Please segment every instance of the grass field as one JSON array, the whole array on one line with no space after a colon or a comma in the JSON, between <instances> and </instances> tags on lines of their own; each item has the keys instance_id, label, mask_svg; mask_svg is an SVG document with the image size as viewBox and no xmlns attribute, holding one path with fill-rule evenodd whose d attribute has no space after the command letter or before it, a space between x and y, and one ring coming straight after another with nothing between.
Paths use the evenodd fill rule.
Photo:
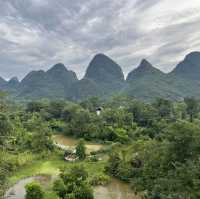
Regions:
<instances>
[{"instance_id":1,"label":"grass field","mask_svg":"<svg viewBox=\"0 0 200 199\"><path fill-rule=\"evenodd\" d=\"M87 160L79 162L80 161L72 163L64 161L61 155L57 154L53 154L53 155L49 157L46 159L40 160L36 160L32 163L28 165L23 167L16 172L11 175L8 180L10 185L14 184L21 179L32 176L41 175L47 175L54 176L58 175L61 168L63 168L70 169L72 166L77 165L83 165L88 172L90 178L91 177L95 175L103 173L104 168L105 164L105 161L93 162L87 161Z\"/></svg>"}]
</instances>

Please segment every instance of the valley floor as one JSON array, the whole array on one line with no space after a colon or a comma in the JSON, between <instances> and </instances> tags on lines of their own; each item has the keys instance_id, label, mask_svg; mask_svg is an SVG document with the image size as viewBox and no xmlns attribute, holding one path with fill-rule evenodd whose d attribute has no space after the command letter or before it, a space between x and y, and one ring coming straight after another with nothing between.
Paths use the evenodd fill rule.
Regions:
<instances>
[{"instance_id":1,"label":"valley floor","mask_svg":"<svg viewBox=\"0 0 200 199\"><path fill-rule=\"evenodd\" d=\"M55 199L58 197L52 191L52 184L54 179L59 175L60 169L64 168L68 170L75 165L83 165L87 171L89 175L89 179L91 179L95 176L100 175L104 175L104 168L106 164L106 158L102 158L102 160L97 162L92 162L88 160L73 162L66 162L63 157L63 151L58 151L43 159L35 160L30 164L21 168L21 169L11 175L8 180L10 189L7 191L7 195L6 199L22 199L22 198L18 198L18 194L21 197L25 192L24 188L26 180L28 182L38 180L42 185L45 190L46 195L45 196L46 199ZM124 199L137 198L129 186L129 185L116 179L111 178L110 183L105 186L98 186L94 188L95 199L101 199L99 198L110 199L116 199L114 198ZM41 178L47 178L47 182L43 183L42 182Z\"/></svg>"}]
</instances>

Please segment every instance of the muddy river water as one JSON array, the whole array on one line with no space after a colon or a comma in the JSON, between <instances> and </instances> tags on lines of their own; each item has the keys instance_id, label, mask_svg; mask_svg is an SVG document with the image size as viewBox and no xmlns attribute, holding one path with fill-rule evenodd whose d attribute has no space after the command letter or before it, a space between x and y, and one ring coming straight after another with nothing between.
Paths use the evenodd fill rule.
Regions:
<instances>
[{"instance_id":1,"label":"muddy river water","mask_svg":"<svg viewBox=\"0 0 200 199\"><path fill-rule=\"evenodd\" d=\"M66 148L70 149L74 149L78 142L78 140L74 138L63 136L65 135L54 135L53 138L54 141L57 146L64 149ZM85 151L89 154L92 151L96 151L102 148L103 146L102 144L98 144L89 142L90 143L86 142L86 147L87 151Z\"/></svg>"},{"instance_id":2,"label":"muddy river water","mask_svg":"<svg viewBox=\"0 0 200 199\"><path fill-rule=\"evenodd\" d=\"M25 197L25 188L26 184L30 183L34 181L38 182L43 185L48 184L51 179L51 177L47 176L33 176L35 177L30 177L23 179L19 181L12 187L8 189L5 195L5 199L24 199Z\"/></svg>"},{"instance_id":3,"label":"muddy river water","mask_svg":"<svg viewBox=\"0 0 200 199\"><path fill-rule=\"evenodd\" d=\"M133 192L128 185L128 184L122 182L116 179L112 178L111 182L109 185L105 186L98 186L94 188L94 193L95 199L140 199L136 196L135 196ZM43 176L36 176L34 177L30 177L23 179L19 181L12 187L6 192L5 199L24 199L25 197L25 185L31 182L35 181L40 183L44 185L48 183L49 183L50 179L49 177Z\"/></svg>"}]
</instances>

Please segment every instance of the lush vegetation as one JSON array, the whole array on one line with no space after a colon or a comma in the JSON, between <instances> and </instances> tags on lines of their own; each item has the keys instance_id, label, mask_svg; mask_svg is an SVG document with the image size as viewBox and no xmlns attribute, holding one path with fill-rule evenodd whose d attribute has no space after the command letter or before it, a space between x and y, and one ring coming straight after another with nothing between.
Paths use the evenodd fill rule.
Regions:
<instances>
[{"instance_id":1,"label":"lush vegetation","mask_svg":"<svg viewBox=\"0 0 200 199\"><path fill-rule=\"evenodd\" d=\"M52 132L50 128L48 127L48 123L43 121L42 117L38 113L30 114L25 110L19 106L14 105L6 102L6 98L4 94L1 94L0 103L1 110L0 111L0 195L2 195L5 188L8 176L22 167L33 162L34 160L41 159L46 153L46 156L54 151L54 147L53 142L51 138Z\"/></svg>"},{"instance_id":2,"label":"lush vegetation","mask_svg":"<svg viewBox=\"0 0 200 199\"><path fill-rule=\"evenodd\" d=\"M60 178L54 182L54 186L53 188L54 190L60 198L65 199L67 198L72 199L93 199L94 197L92 188L87 179L88 179L88 174L83 167L73 166L70 171L62 171L60 175Z\"/></svg>"},{"instance_id":3,"label":"lush vegetation","mask_svg":"<svg viewBox=\"0 0 200 199\"><path fill-rule=\"evenodd\" d=\"M172 103L168 101L159 99L157 102L153 104L151 108L155 108L158 114L153 114L148 118L144 117L145 115L140 115L139 120L137 124L142 127L132 143L121 150L116 149L110 156L106 169L108 173L120 179L131 183L134 190L142 194L144 198L157 199L174 198L178 199L189 198L194 199L200 197L200 193L198 188L200 183L199 173L200 165L199 159L200 133L199 108L199 102L194 99L186 99L184 103Z\"/></svg>"},{"instance_id":4,"label":"lush vegetation","mask_svg":"<svg viewBox=\"0 0 200 199\"><path fill-rule=\"evenodd\" d=\"M84 142L84 140L80 140L76 147L76 155L79 159L80 160L84 160L86 157L86 148Z\"/></svg>"},{"instance_id":5,"label":"lush vegetation","mask_svg":"<svg viewBox=\"0 0 200 199\"><path fill-rule=\"evenodd\" d=\"M149 104L138 101L131 98L120 96L113 97L107 100L100 100L97 98L91 98L77 104L65 101L35 101L24 104L18 104L12 103L6 100L6 96L2 94L0 98L0 185L1 195L3 195L8 182L14 183L21 178L39 174L55 175L59 174L59 176L53 184L49 186L47 190L34 183L27 185L27 198L31 198L35 193L40 198L50 198L54 197L63 198L93 198L93 186L109 183L109 175L130 183L135 192L140 193L141 197L152 199L195 199L200 197L199 184L200 186L200 163L199 159L200 143L200 102L192 98L187 98L181 102L172 102L168 100L160 98ZM75 163L68 163L64 162L64 151L56 148L52 136L54 134L61 134L78 138L82 138L77 145L75 154L78 158ZM90 141L108 144L108 146L96 152L91 152L90 156L86 155L85 141ZM96 114L96 107L101 107L102 110L100 115ZM101 155L107 157L100 160Z\"/></svg>"},{"instance_id":6,"label":"lush vegetation","mask_svg":"<svg viewBox=\"0 0 200 199\"><path fill-rule=\"evenodd\" d=\"M43 199L44 197L44 192L43 192L41 187L40 184L33 182L34 183L27 184L26 187L26 199Z\"/></svg>"}]
</instances>

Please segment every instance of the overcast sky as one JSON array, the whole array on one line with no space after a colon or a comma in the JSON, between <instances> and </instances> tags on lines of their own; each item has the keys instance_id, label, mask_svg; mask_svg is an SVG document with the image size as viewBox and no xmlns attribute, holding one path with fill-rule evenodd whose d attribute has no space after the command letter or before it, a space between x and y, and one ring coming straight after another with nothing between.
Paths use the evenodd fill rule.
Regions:
<instances>
[{"instance_id":1,"label":"overcast sky","mask_svg":"<svg viewBox=\"0 0 200 199\"><path fill-rule=\"evenodd\" d=\"M65 64L67 68L75 71L80 78L84 75L87 65L96 53L103 53L109 56L120 64L125 74L133 69L137 67L142 58L146 58L156 67L166 72L170 71L188 52L200 50L200 0L72 0L0 0L0 76L8 79L13 76L17 76L21 79L27 73L32 70L42 69L46 70L56 63L61 62Z\"/></svg>"}]
</instances>

